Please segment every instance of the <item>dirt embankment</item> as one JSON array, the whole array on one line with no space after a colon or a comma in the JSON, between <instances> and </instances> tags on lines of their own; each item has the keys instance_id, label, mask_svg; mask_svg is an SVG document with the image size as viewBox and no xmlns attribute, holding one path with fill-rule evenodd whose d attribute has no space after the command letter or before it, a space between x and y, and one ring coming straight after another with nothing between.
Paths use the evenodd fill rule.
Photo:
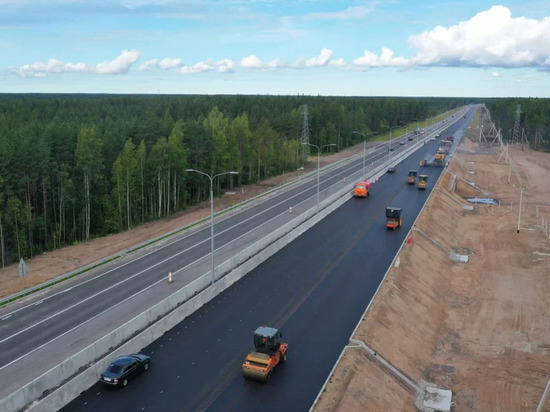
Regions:
<instances>
[{"instance_id":1,"label":"dirt embankment","mask_svg":"<svg viewBox=\"0 0 550 412\"><path fill-rule=\"evenodd\" d=\"M513 171L508 184L509 168L500 152L480 146L465 139L454 155L448 170L441 178L416 226L428 235L430 239L413 230L399 255L400 267L393 267L353 338L362 341L412 380L433 383L439 388L452 390L452 411L535 411L550 376L550 241L541 224L543 219L550 221L550 155L514 148L510 152L524 186L520 229L517 233L520 195L519 184ZM379 411L392 410L415 411L415 394L393 375L372 360L363 349L346 349L314 411ZM473 211L463 210L465 196L490 197L500 200L500 205L476 205ZM469 256L469 263L453 263L448 256L433 240L449 251ZM543 409L550 411L550 398ZM451 191L455 174L456 192Z\"/></svg>"}]
</instances>

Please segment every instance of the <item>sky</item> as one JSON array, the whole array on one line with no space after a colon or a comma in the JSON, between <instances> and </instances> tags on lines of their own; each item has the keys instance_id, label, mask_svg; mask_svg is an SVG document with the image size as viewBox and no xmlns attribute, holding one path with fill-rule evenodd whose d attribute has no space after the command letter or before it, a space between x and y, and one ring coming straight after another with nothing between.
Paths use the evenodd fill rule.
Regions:
<instances>
[{"instance_id":1,"label":"sky","mask_svg":"<svg viewBox=\"0 0 550 412\"><path fill-rule=\"evenodd\" d=\"M359 1L315 0L0 0L0 93L105 93L138 94L210 94L360 96L550 97L550 0L492 2L483 0L441 1L387 0Z\"/></svg>"}]
</instances>

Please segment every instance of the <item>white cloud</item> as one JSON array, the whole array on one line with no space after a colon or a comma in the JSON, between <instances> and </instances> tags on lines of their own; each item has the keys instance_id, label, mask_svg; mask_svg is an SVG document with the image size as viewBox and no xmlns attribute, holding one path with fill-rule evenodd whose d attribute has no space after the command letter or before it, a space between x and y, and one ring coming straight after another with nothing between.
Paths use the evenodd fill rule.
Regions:
<instances>
[{"instance_id":1,"label":"white cloud","mask_svg":"<svg viewBox=\"0 0 550 412\"><path fill-rule=\"evenodd\" d=\"M335 59L330 61L329 65L331 66L338 67L342 67L346 65L346 64L343 58L338 58L340 59Z\"/></svg>"},{"instance_id":2,"label":"white cloud","mask_svg":"<svg viewBox=\"0 0 550 412\"><path fill-rule=\"evenodd\" d=\"M181 58L165 58L161 60L155 58L148 60L139 66L139 71L146 71L150 70L154 68L160 68L165 70L176 69L182 66L183 62Z\"/></svg>"},{"instance_id":3,"label":"white cloud","mask_svg":"<svg viewBox=\"0 0 550 412\"><path fill-rule=\"evenodd\" d=\"M110 61L105 61L96 65L95 72L99 74L109 74L114 75L127 73L131 67L140 57L140 52L136 50L124 50L119 56L114 59Z\"/></svg>"},{"instance_id":4,"label":"white cloud","mask_svg":"<svg viewBox=\"0 0 550 412\"><path fill-rule=\"evenodd\" d=\"M198 73L212 71L216 70L219 72L226 73L233 72L234 67L235 65L233 61L228 59L223 59L215 62L211 58L202 62L197 63L192 66L183 66L180 71L181 73L188 74Z\"/></svg>"},{"instance_id":5,"label":"white cloud","mask_svg":"<svg viewBox=\"0 0 550 412\"><path fill-rule=\"evenodd\" d=\"M182 66L183 62L181 58L163 58L159 63L159 67L166 70L167 69L171 69L178 68Z\"/></svg>"},{"instance_id":6,"label":"white cloud","mask_svg":"<svg viewBox=\"0 0 550 412\"><path fill-rule=\"evenodd\" d=\"M285 67L285 63L278 57L268 62L264 62L259 58L253 54L248 56L241 58L238 63L242 67L252 69L277 69Z\"/></svg>"},{"instance_id":7,"label":"white cloud","mask_svg":"<svg viewBox=\"0 0 550 412\"><path fill-rule=\"evenodd\" d=\"M147 71L152 69L153 68L158 67L159 61L158 59L151 59L146 61L139 66L139 70L142 71Z\"/></svg>"},{"instance_id":8,"label":"white cloud","mask_svg":"<svg viewBox=\"0 0 550 412\"><path fill-rule=\"evenodd\" d=\"M276 69L285 67L285 63L279 58L278 57L267 63L267 67L271 69Z\"/></svg>"},{"instance_id":9,"label":"white cloud","mask_svg":"<svg viewBox=\"0 0 550 412\"><path fill-rule=\"evenodd\" d=\"M253 54L246 57L244 57L239 60L239 64L241 67L250 68L261 68L265 67L265 64L258 57Z\"/></svg>"},{"instance_id":10,"label":"white cloud","mask_svg":"<svg viewBox=\"0 0 550 412\"><path fill-rule=\"evenodd\" d=\"M323 48L318 56L313 57L309 59L301 58L292 63L290 67L297 68L305 68L325 66L329 64L333 55L333 51L327 48Z\"/></svg>"},{"instance_id":11,"label":"white cloud","mask_svg":"<svg viewBox=\"0 0 550 412\"><path fill-rule=\"evenodd\" d=\"M433 30L409 37L409 43L420 51L410 60L413 64L422 65L451 66L464 66L477 67L484 66L507 67L543 67L550 68L549 62L550 28L550 17L546 17L541 20L529 19L525 17L512 18L510 10L503 6L494 6L488 10L477 14L469 20L447 28L437 26Z\"/></svg>"},{"instance_id":12,"label":"white cloud","mask_svg":"<svg viewBox=\"0 0 550 412\"><path fill-rule=\"evenodd\" d=\"M388 67L386 66L400 67L407 66L409 63L408 59L401 57L394 57L394 52L390 49L383 46L381 55L379 56L369 51L365 51L363 56L359 57L354 60L354 64L359 67Z\"/></svg>"},{"instance_id":13,"label":"white cloud","mask_svg":"<svg viewBox=\"0 0 550 412\"><path fill-rule=\"evenodd\" d=\"M234 71L234 67L235 65L233 61L229 59L224 59L217 61L216 64L218 68L218 72L225 73L231 73Z\"/></svg>"},{"instance_id":14,"label":"white cloud","mask_svg":"<svg viewBox=\"0 0 550 412\"><path fill-rule=\"evenodd\" d=\"M21 77L44 77L51 73L58 74L72 72L84 72L89 73L114 75L127 73L133 64L139 59L140 55L139 51L135 50L130 51L125 50L117 57L110 61L105 61L94 66L89 66L84 63L67 63L54 59L49 59L47 63L38 62L31 64L24 65L17 69L12 70L13 73Z\"/></svg>"}]
</instances>

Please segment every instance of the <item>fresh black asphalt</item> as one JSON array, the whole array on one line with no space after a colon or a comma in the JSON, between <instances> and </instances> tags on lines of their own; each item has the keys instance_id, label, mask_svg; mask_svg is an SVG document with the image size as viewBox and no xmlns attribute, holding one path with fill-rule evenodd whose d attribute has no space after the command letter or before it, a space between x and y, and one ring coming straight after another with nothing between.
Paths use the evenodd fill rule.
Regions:
<instances>
[{"instance_id":1,"label":"fresh black asphalt","mask_svg":"<svg viewBox=\"0 0 550 412\"><path fill-rule=\"evenodd\" d=\"M439 142L430 142L396 167L396 174L386 174L373 185L372 195L366 199L352 199L234 285L142 351L152 357L151 369L133 380L126 389L115 390L95 385L65 407L62 411L307 411L311 405L377 288L443 169L439 168L422 168L429 176L427 191L419 191L416 186L406 184L408 169L418 169L419 161L435 151ZM252 332L260 325L273 326L282 329L284 340L289 343L288 361L276 368L269 383L265 384L243 380L241 366L246 353L252 349ZM394 231L385 229L385 206L403 207L403 226ZM450 129L443 134L456 134Z\"/></svg>"}]
</instances>

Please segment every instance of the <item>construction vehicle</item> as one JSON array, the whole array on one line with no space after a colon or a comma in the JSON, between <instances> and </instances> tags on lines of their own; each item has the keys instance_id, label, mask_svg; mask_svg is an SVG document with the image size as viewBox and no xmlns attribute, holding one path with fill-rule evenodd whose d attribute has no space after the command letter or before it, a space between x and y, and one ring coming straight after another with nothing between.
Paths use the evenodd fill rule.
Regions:
<instances>
[{"instance_id":1,"label":"construction vehicle","mask_svg":"<svg viewBox=\"0 0 550 412\"><path fill-rule=\"evenodd\" d=\"M451 149L452 145L452 141L448 140L441 140L440 145L440 149L442 149L446 152L444 153L449 153Z\"/></svg>"},{"instance_id":2,"label":"construction vehicle","mask_svg":"<svg viewBox=\"0 0 550 412\"><path fill-rule=\"evenodd\" d=\"M386 210L386 228L389 229L395 229L400 226L402 226L402 220L401 213L402 215L402 210L401 208L391 207L387 207Z\"/></svg>"},{"instance_id":3,"label":"construction vehicle","mask_svg":"<svg viewBox=\"0 0 550 412\"><path fill-rule=\"evenodd\" d=\"M288 344L280 341L282 334L276 328L261 326L255 330L253 339L255 350L247 355L242 366L244 378L263 382L267 382L270 378L273 369L280 363L286 361L288 348Z\"/></svg>"},{"instance_id":4,"label":"construction vehicle","mask_svg":"<svg viewBox=\"0 0 550 412\"><path fill-rule=\"evenodd\" d=\"M357 197L365 197L365 198L370 195L371 187L371 182L367 180L356 183L354 189L354 196Z\"/></svg>"},{"instance_id":5,"label":"construction vehicle","mask_svg":"<svg viewBox=\"0 0 550 412\"><path fill-rule=\"evenodd\" d=\"M418 185L418 189L421 190L425 190L427 185L428 177L428 175L419 175Z\"/></svg>"},{"instance_id":6,"label":"construction vehicle","mask_svg":"<svg viewBox=\"0 0 550 412\"><path fill-rule=\"evenodd\" d=\"M415 184L417 175L417 170L410 170L408 174L408 184Z\"/></svg>"}]
</instances>

